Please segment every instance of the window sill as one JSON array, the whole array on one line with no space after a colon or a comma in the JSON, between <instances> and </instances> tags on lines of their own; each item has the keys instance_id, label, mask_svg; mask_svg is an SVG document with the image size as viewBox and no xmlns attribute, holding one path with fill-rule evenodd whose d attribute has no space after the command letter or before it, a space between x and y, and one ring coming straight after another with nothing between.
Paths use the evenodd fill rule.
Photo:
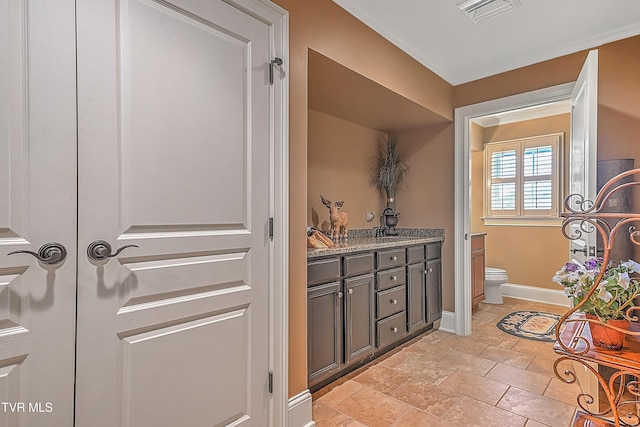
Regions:
<instances>
[{"instance_id":1,"label":"window sill","mask_svg":"<svg viewBox=\"0 0 640 427\"><path fill-rule=\"evenodd\" d=\"M482 217L485 226L520 226L543 227L561 227L564 219L557 217Z\"/></svg>"}]
</instances>

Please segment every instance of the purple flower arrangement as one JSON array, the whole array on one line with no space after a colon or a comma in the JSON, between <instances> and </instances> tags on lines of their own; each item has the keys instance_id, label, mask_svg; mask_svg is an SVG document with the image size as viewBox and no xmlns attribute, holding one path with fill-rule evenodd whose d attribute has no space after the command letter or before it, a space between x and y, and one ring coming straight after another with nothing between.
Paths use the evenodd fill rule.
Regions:
<instances>
[{"instance_id":1,"label":"purple flower arrangement","mask_svg":"<svg viewBox=\"0 0 640 427\"><path fill-rule=\"evenodd\" d=\"M565 294L573 300L574 306L581 302L593 286L603 267L605 268L603 276L595 291L581 307L581 311L597 316L599 320L605 322L611 319L629 319L626 314L628 309L635 306L633 300L640 295L640 283L638 279L640 272L640 264L632 260L621 262L616 265L610 263L604 267L602 258L588 259L583 265L572 262L565 264L555 275L552 280L564 287Z\"/></svg>"}]
</instances>

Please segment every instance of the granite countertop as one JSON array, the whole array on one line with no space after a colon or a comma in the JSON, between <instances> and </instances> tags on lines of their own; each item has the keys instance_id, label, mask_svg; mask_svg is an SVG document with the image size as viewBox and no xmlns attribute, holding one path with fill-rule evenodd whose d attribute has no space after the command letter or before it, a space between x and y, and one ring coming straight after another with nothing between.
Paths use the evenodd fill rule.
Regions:
<instances>
[{"instance_id":1,"label":"granite countertop","mask_svg":"<svg viewBox=\"0 0 640 427\"><path fill-rule=\"evenodd\" d=\"M375 237L366 233L358 233L358 230L354 230L354 234L350 236L348 240L337 242L334 247L317 249L307 249L307 259L313 259L328 256L330 256L372 250L390 248L415 244L422 244L440 241L444 241L444 230L440 229L398 229L398 236L393 236Z\"/></svg>"}]
</instances>

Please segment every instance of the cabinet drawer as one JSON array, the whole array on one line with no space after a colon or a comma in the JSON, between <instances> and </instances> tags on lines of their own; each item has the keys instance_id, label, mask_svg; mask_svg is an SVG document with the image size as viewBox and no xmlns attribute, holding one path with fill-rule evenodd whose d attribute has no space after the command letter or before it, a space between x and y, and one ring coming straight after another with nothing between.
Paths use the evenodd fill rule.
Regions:
<instances>
[{"instance_id":1,"label":"cabinet drawer","mask_svg":"<svg viewBox=\"0 0 640 427\"><path fill-rule=\"evenodd\" d=\"M404 266L399 268L397 268L376 273L377 277L376 284L378 290L386 289L406 284L405 270Z\"/></svg>"},{"instance_id":2,"label":"cabinet drawer","mask_svg":"<svg viewBox=\"0 0 640 427\"><path fill-rule=\"evenodd\" d=\"M485 237L486 236L482 235L471 236L471 249L473 250L480 249L484 249L485 245Z\"/></svg>"},{"instance_id":3,"label":"cabinet drawer","mask_svg":"<svg viewBox=\"0 0 640 427\"><path fill-rule=\"evenodd\" d=\"M378 318L382 319L390 315L406 310L406 290L404 285L399 287L390 289L383 291L377 293L377 308Z\"/></svg>"},{"instance_id":4,"label":"cabinet drawer","mask_svg":"<svg viewBox=\"0 0 640 427\"><path fill-rule=\"evenodd\" d=\"M340 279L340 258L332 258L330 259L326 259L310 262L308 263L307 272L307 281L308 285L316 284L329 281Z\"/></svg>"},{"instance_id":5,"label":"cabinet drawer","mask_svg":"<svg viewBox=\"0 0 640 427\"><path fill-rule=\"evenodd\" d=\"M406 332L406 312L402 312L377 322L377 346L380 348L389 345L402 338Z\"/></svg>"},{"instance_id":6,"label":"cabinet drawer","mask_svg":"<svg viewBox=\"0 0 640 427\"><path fill-rule=\"evenodd\" d=\"M405 248L400 249L396 249L377 252L377 269L384 269L404 265L406 262Z\"/></svg>"},{"instance_id":7,"label":"cabinet drawer","mask_svg":"<svg viewBox=\"0 0 640 427\"><path fill-rule=\"evenodd\" d=\"M344 273L347 277L369 272L373 270L374 264L374 258L373 253L365 253L367 254L362 254L346 256L344 258Z\"/></svg>"},{"instance_id":8,"label":"cabinet drawer","mask_svg":"<svg viewBox=\"0 0 640 427\"><path fill-rule=\"evenodd\" d=\"M435 243L431 243L426 245L426 259L428 260L441 258L441 242L437 242Z\"/></svg>"},{"instance_id":9,"label":"cabinet drawer","mask_svg":"<svg viewBox=\"0 0 640 427\"><path fill-rule=\"evenodd\" d=\"M423 245L419 246L415 246L407 248L407 263L410 264L422 261L425 259L425 247L426 246Z\"/></svg>"}]
</instances>

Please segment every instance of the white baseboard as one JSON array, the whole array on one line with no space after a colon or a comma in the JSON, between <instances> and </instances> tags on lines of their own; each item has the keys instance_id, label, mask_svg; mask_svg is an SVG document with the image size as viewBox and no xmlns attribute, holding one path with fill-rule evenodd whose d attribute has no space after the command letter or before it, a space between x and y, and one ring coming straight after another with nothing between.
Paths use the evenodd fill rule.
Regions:
<instances>
[{"instance_id":1,"label":"white baseboard","mask_svg":"<svg viewBox=\"0 0 640 427\"><path fill-rule=\"evenodd\" d=\"M312 396L308 389L290 398L288 402L288 427L314 427L315 423L312 419Z\"/></svg>"},{"instance_id":2,"label":"white baseboard","mask_svg":"<svg viewBox=\"0 0 640 427\"><path fill-rule=\"evenodd\" d=\"M443 310L439 330L451 333L455 333L455 313L453 312Z\"/></svg>"},{"instance_id":3,"label":"white baseboard","mask_svg":"<svg viewBox=\"0 0 640 427\"><path fill-rule=\"evenodd\" d=\"M561 306L570 307L570 299L565 295L563 291L537 287L520 285L516 284L506 283L501 286L501 292L503 297L508 297L537 302L541 302Z\"/></svg>"}]
</instances>

